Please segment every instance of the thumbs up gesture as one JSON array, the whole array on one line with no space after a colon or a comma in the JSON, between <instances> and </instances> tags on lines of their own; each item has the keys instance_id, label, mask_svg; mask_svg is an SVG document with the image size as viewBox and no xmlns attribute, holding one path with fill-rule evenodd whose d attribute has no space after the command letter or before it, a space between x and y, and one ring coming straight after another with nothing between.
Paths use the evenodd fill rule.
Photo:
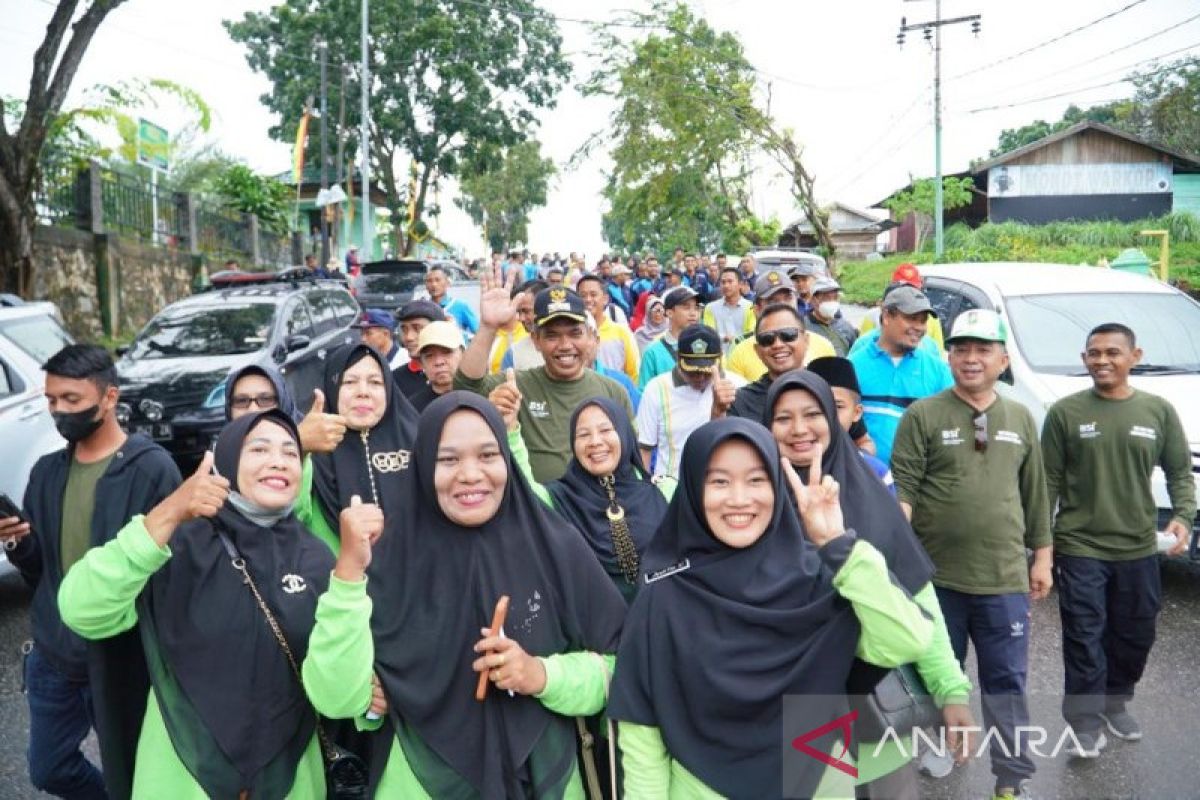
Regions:
<instances>
[{"instance_id":1,"label":"thumbs up gesture","mask_svg":"<svg viewBox=\"0 0 1200 800\"><path fill-rule=\"evenodd\" d=\"M172 493L147 514L144 520L147 530L160 546L166 545L177 526L197 517L214 517L223 505L230 492L230 481L213 472L214 457L212 451L206 451L197 470L190 476Z\"/></svg>"},{"instance_id":2,"label":"thumbs up gesture","mask_svg":"<svg viewBox=\"0 0 1200 800\"><path fill-rule=\"evenodd\" d=\"M350 582L361 581L371 560L372 547L382 533L384 524L384 517L382 511L377 505L364 503L360 497L356 495L351 498L350 506L342 510L339 519L341 546L339 557L335 569L335 574L339 579Z\"/></svg>"},{"instance_id":3,"label":"thumbs up gesture","mask_svg":"<svg viewBox=\"0 0 1200 800\"><path fill-rule=\"evenodd\" d=\"M489 400L500 412L506 424L506 428L509 432L516 430L519 424L518 419L522 396L518 388L514 368L507 368L505 382L496 387L489 395Z\"/></svg>"},{"instance_id":4,"label":"thumbs up gesture","mask_svg":"<svg viewBox=\"0 0 1200 800\"><path fill-rule=\"evenodd\" d=\"M315 389L313 395L314 401L310 410L305 416L298 426L302 450L307 453L323 453L332 452L341 442L344 437L347 425L344 418L340 415L324 413L325 397L321 389Z\"/></svg>"},{"instance_id":5,"label":"thumbs up gesture","mask_svg":"<svg viewBox=\"0 0 1200 800\"><path fill-rule=\"evenodd\" d=\"M727 378L723 367L718 360L717 369L718 375L713 383L711 419L723 418L735 399L737 390L732 381Z\"/></svg>"}]
</instances>

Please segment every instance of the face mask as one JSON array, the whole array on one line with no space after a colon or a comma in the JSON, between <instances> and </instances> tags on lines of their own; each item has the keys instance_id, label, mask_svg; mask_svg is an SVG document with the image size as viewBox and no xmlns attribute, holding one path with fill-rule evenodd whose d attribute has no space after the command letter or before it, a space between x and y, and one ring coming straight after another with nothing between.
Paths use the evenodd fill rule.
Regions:
<instances>
[{"instance_id":1,"label":"face mask","mask_svg":"<svg viewBox=\"0 0 1200 800\"><path fill-rule=\"evenodd\" d=\"M827 301L819 304L817 308L819 314L826 319L833 319L840 310L840 303L837 301Z\"/></svg>"},{"instance_id":2,"label":"face mask","mask_svg":"<svg viewBox=\"0 0 1200 800\"><path fill-rule=\"evenodd\" d=\"M98 404L90 408L75 412L53 412L52 416L56 427L61 436L70 443L74 444L85 439L98 429L103 423L103 417L96 418L100 408Z\"/></svg>"}]
</instances>

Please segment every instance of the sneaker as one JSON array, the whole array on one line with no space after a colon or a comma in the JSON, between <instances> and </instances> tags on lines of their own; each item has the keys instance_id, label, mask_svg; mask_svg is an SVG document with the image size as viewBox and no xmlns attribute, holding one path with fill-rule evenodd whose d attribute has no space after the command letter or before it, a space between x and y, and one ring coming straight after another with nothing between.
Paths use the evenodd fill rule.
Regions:
<instances>
[{"instance_id":1,"label":"sneaker","mask_svg":"<svg viewBox=\"0 0 1200 800\"><path fill-rule=\"evenodd\" d=\"M1107 744L1107 740L1102 730L1093 733L1079 732L1074 732L1075 742L1069 744L1066 750L1068 757L1080 759L1096 759Z\"/></svg>"},{"instance_id":2,"label":"sneaker","mask_svg":"<svg viewBox=\"0 0 1200 800\"><path fill-rule=\"evenodd\" d=\"M1100 715L1105 722L1108 729L1115 737L1125 741L1138 741L1142 739L1143 732L1136 720L1129 712L1123 710L1119 711L1109 711Z\"/></svg>"},{"instance_id":3,"label":"sneaker","mask_svg":"<svg viewBox=\"0 0 1200 800\"><path fill-rule=\"evenodd\" d=\"M950 752L939 753L934 749L925 749L920 756L919 771L922 775L937 779L944 778L951 774L954 766L954 759Z\"/></svg>"},{"instance_id":4,"label":"sneaker","mask_svg":"<svg viewBox=\"0 0 1200 800\"><path fill-rule=\"evenodd\" d=\"M997 787L994 791L993 800L1032 800L1032 795L1029 788L1030 781L1026 779L1020 781L1016 787Z\"/></svg>"}]
</instances>

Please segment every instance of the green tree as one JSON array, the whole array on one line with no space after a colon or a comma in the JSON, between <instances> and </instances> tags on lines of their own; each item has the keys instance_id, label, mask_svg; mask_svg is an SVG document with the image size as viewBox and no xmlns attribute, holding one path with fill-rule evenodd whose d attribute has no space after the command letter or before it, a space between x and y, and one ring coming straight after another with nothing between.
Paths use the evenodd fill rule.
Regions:
<instances>
[{"instance_id":1,"label":"green tree","mask_svg":"<svg viewBox=\"0 0 1200 800\"><path fill-rule=\"evenodd\" d=\"M1053 122L1038 120L1021 127L1001 130L997 146L989 152L988 158L994 158L1022 147L1085 120L1099 122L1121 128L1124 120L1129 116L1129 101L1115 101L1082 109L1073 104L1069 105L1060 120Z\"/></svg>"},{"instance_id":2,"label":"green tree","mask_svg":"<svg viewBox=\"0 0 1200 800\"><path fill-rule=\"evenodd\" d=\"M555 20L531 0L507 0L503 3L429 2L425 0L376 0L371 4L370 166L387 196L393 220L412 220L398 231L397 252L408 253L413 227L424 218L430 191L443 178L459 175L491 149L510 147L524 139L536 124L536 110L553 106L557 92L570 73ZM280 119L269 133L280 141L291 141L307 98L318 91L320 75L313 44L326 41L330 56L329 108L339 108L342 67L346 72L346 130L332 133L356 148L353 135L359 124L361 74L358 69L360 0L285 0L267 12L249 14L224 24L234 40L247 46L247 62L270 80L274 88L262 100ZM415 180L408 181L410 163L416 166Z\"/></svg>"},{"instance_id":3,"label":"green tree","mask_svg":"<svg viewBox=\"0 0 1200 800\"><path fill-rule=\"evenodd\" d=\"M497 163L471 171L463 176L460 182L462 197L456 199L456 204L467 213L475 224L483 228L485 238L493 251L503 251L510 245L527 242L529 215L532 210L546 203L549 180L556 172L552 161L541 156L539 143L535 140L526 140L507 149Z\"/></svg>"},{"instance_id":4,"label":"green tree","mask_svg":"<svg viewBox=\"0 0 1200 800\"><path fill-rule=\"evenodd\" d=\"M77 17L80 0L59 0L47 25L45 34L35 53L29 91L22 105L19 122L11 115L6 103L0 98L0 291L13 292L26 296L32 291L34 272L32 245L36 216L34 193L40 176L42 154L48 138L60 123L60 112L83 57L96 32L109 13L125 0L91 0Z\"/></svg>"},{"instance_id":5,"label":"green tree","mask_svg":"<svg viewBox=\"0 0 1200 800\"><path fill-rule=\"evenodd\" d=\"M765 151L797 184L800 148L792 142L790 154L786 152L791 133L778 131L771 120L755 103L756 74L735 34L716 31L684 5L658 1L646 13L630 13L628 22L654 32L631 42L609 29L597 29L601 62L583 88L586 95L607 95L617 102L608 126L589 139L576 158L611 140L613 166L603 193L609 205L603 220L603 231L608 243L620 249L721 248L731 251L777 243L778 222L758 219L750 209L752 159ZM807 210L812 193L792 192Z\"/></svg>"},{"instance_id":6,"label":"green tree","mask_svg":"<svg viewBox=\"0 0 1200 800\"><path fill-rule=\"evenodd\" d=\"M288 229L292 200L291 190L289 186L271 177L259 175L245 165L236 164L218 174L213 187L223 199L227 207L240 212L255 214L262 225L273 231L284 231Z\"/></svg>"},{"instance_id":7,"label":"green tree","mask_svg":"<svg viewBox=\"0 0 1200 800\"><path fill-rule=\"evenodd\" d=\"M936 181L932 178L911 181L909 187L888 199L883 205L893 213L895 219L902 220L911 213L915 215L917 224L915 250L921 249L923 239L932 230L935 201ZM971 202L973 183L971 178L961 178L943 177L943 210L950 210L967 205Z\"/></svg>"}]
</instances>

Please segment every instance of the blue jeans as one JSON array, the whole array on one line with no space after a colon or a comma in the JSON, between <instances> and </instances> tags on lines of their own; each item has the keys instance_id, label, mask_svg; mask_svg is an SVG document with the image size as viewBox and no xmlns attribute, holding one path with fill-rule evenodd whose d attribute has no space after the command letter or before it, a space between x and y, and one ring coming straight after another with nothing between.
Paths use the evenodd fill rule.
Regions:
<instances>
[{"instance_id":1,"label":"blue jeans","mask_svg":"<svg viewBox=\"0 0 1200 800\"><path fill-rule=\"evenodd\" d=\"M107 796L101 773L81 752L80 746L93 726L93 714L90 688L87 683L68 680L34 649L25 657L24 678L30 713L30 734L28 754L28 764L31 783L39 790L71 800L104 800Z\"/></svg>"},{"instance_id":2,"label":"blue jeans","mask_svg":"<svg viewBox=\"0 0 1200 800\"><path fill-rule=\"evenodd\" d=\"M993 739L990 745L990 754L997 787L1015 788L1019 781L1034 774L1035 766L1028 752L1017 752L1015 744L1016 727L1030 725L1025 691L1028 662L1029 600L1028 594L974 595L935 586L955 656L961 663L965 660L969 643L976 647L984 726L995 729L1006 746Z\"/></svg>"}]
</instances>

